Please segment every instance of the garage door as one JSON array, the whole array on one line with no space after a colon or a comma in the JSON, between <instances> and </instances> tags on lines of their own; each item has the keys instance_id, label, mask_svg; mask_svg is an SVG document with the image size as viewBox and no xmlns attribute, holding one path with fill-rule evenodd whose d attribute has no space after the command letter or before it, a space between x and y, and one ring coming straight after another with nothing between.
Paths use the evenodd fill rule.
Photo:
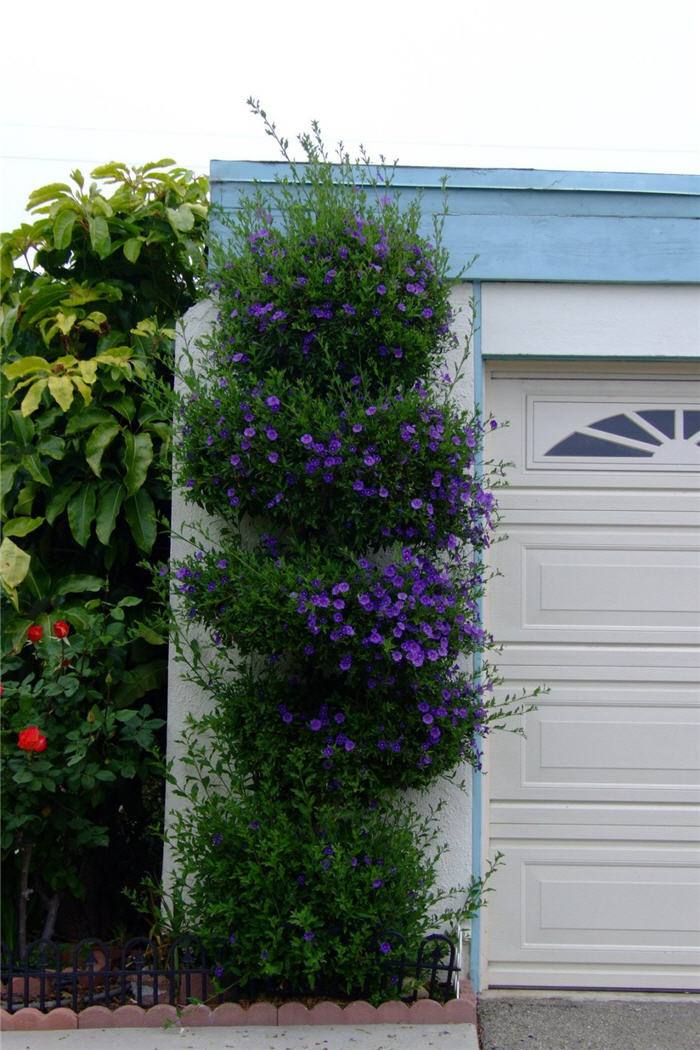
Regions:
<instances>
[{"instance_id":1,"label":"garage door","mask_svg":"<svg viewBox=\"0 0 700 1050\"><path fill-rule=\"evenodd\" d=\"M658 989L698 989L700 981L700 372L694 365L503 363L486 367L487 407L510 426L494 431L490 453L513 464L500 499L507 539L491 548L491 565L502 574L490 583L486 612L491 631L505 646L498 662L507 692L542 682L551 689L524 721L525 735L493 733L486 753L489 850L506 854L484 917L489 986Z\"/></svg>"}]
</instances>

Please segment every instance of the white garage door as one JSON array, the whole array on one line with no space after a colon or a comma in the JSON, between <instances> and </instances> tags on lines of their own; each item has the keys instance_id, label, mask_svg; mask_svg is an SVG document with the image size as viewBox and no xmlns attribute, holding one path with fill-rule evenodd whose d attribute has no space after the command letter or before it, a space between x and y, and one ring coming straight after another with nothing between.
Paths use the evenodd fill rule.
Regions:
<instances>
[{"instance_id":1,"label":"white garage door","mask_svg":"<svg viewBox=\"0 0 700 1050\"><path fill-rule=\"evenodd\" d=\"M662 989L700 988L700 370L693 365L500 363L486 368L487 408L511 426L493 432L490 453L514 464L500 499L507 539L493 546L490 563L503 574L490 584L486 621L505 649L497 661L508 691L541 682L551 689L525 721L525 736L493 733L486 754L490 854L502 849L506 857L485 915L489 986Z\"/></svg>"}]
</instances>

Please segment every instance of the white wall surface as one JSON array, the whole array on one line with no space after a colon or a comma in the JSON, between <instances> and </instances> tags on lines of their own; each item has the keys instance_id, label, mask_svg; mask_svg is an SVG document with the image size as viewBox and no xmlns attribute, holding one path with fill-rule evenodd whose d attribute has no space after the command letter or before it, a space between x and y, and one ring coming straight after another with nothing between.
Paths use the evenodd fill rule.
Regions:
<instances>
[{"instance_id":1,"label":"white wall surface","mask_svg":"<svg viewBox=\"0 0 700 1050\"><path fill-rule=\"evenodd\" d=\"M543 355L565 358L571 356L621 358L647 357L700 359L700 287L687 285L615 285L508 283L485 282L482 286L482 352L484 356Z\"/></svg>"}]
</instances>

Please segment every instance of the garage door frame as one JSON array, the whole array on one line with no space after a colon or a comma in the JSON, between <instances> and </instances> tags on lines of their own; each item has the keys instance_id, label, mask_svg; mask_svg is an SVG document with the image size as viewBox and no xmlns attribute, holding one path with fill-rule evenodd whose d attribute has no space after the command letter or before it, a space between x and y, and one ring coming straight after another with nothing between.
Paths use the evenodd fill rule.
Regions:
<instances>
[{"instance_id":1,"label":"garage door frame","mask_svg":"<svg viewBox=\"0 0 700 1050\"><path fill-rule=\"evenodd\" d=\"M693 295L697 313L686 317L685 331L682 336L686 341L679 346L678 338L670 338L665 342L666 352L661 354L651 338L646 353L637 341L634 351L611 354L609 346L605 346L605 339L589 342L576 353L523 354L503 352L504 346L494 336L488 324L484 327L484 287L481 282L475 282L473 290L475 309L474 367L476 399L480 408L484 409L485 387L485 369L491 361L520 359L526 375L530 363L552 364L562 360L579 361L583 370L595 372L595 365L617 363L636 361L652 364L665 363L672 372L674 361L684 361L686 365L694 352L697 358L697 318L700 314L697 296ZM478 875L483 874L489 839L489 803L482 775L476 774L473 780L473 872ZM487 984L488 935L488 908L477 917L472 926L471 979L477 990ZM592 290L583 285L578 289L584 297ZM518 291L524 293L538 288L533 285L531 290L521 286ZM484 347L484 329L491 341ZM688 335L696 337L694 344L688 342ZM673 353L673 347L679 348L681 352ZM495 345L497 352L491 352Z\"/></svg>"}]
</instances>

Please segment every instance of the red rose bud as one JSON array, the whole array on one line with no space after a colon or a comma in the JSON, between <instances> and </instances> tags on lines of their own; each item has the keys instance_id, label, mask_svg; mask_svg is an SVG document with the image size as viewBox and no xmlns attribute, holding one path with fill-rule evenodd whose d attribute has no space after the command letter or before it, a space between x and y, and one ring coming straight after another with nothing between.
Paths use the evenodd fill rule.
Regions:
<instances>
[{"instance_id":1,"label":"red rose bud","mask_svg":"<svg viewBox=\"0 0 700 1050\"><path fill-rule=\"evenodd\" d=\"M56 638L61 639L65 638L69 632L69 625L64 621L56 621L53 626L53 632Z\"/></svg>"},{"instance_id":2,"label":"red rose bud","mask_svg":"<svg viewBox=\"0 0 700 1050\"><path fill-rule=\"evenodd\" d=\"M22 749L29 752L41 752L46 748L47 742L46 737L40 733L36 726L31 726L19 732L18 741L18 746Z\"/></svg>"},{"instance_id":3,"label":"red rose bud","mask_svg":"<svg viewBox=\"0 0 700 1050\"><path fill-rule=\"evenodd\" d=\"M27 638L33 643L38 643L41 639L43 635L43 627L34 623L27 629Z\"/></svg>"}]
</instances>

